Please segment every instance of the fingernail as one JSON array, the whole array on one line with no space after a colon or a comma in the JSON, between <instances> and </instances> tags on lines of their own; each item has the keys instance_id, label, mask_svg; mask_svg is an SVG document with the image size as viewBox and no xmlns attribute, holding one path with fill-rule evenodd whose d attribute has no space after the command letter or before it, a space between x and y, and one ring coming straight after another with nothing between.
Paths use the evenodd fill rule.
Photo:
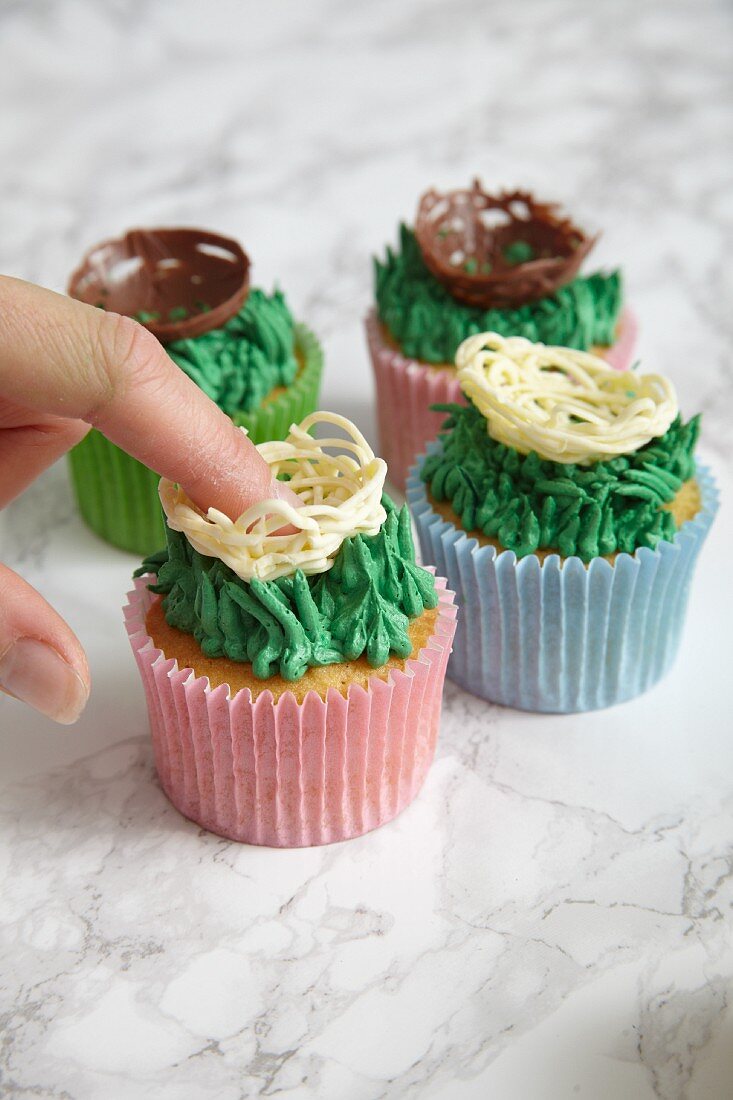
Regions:
<instances>
[{"instance_id":1,"label":"fingernail","mask_svg":"<svg viewBox=\"0 0 733 1100\"><path fill-rule=\"evenodd\" d=\"M88 700L88 690L75 670L50 646L34 639L22 638L15 642L0 658L0 688L61 724L72 724L79 716Z\"/></svg>"},{"instance_id":2,"label":"fingernail","mask_svg":"<svg viewBox=\"0 0 733 1100\"><path fill-rule=\"evenodd\" d=\"M270 492L272 497L282 500L296 507L300 506L302 502L295 492L292 490L287 482L280 481L273 479Z\"/></svg>"}]
</instances>

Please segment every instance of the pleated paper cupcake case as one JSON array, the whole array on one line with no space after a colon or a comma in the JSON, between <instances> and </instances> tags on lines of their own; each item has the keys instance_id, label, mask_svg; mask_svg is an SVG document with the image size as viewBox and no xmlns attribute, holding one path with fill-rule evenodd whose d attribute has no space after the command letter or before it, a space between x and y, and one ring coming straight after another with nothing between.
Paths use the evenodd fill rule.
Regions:
<instances>
[{"instance_id":1,"label":"pleated paper cupcake case","mask_svg":"<svg viewBox=\"0 0 733 1100\"><path fill-rule=\"evenodd\" d=\"M423 561L431 563L455 592L459 613L454 649L448 666L448 677L472 693L494 702L524 710L562 713L591 710L623 702L650 688L667 671L677 652L682 631L693 567L718 507L718 493L711 474L700 466L696 476L702 492L702 508L694 519L685 523L672 542L663 542L654 550L640 548L634 555L620 554L613 565L599 557L586 567L577 556L562 561L556 554L541 562L533 554L517 562L514 552L483 546L435 513L417 473L421 459L411 473L406 496L418 533Z\"/></svg>"},{"instance_id":2,"label":"pleated paper cupcake case","mask_svg":"<svg viewBox=\"0 0 733 1100\"><path fill-rule=\"evenodd\" d=\"M160 548L165 543L164 526L158 494L159 475L116 446L93 428L68 454L72 485L80 513L89 528L107 542L121 549L143 555Z\"/></svg>"},{"instance_id":3,"label":"pleated paper cupcake case","mask_svg":"<svg viewBox=\"0 0 733 1100\"><path fill-rule=\"evenodd\" d=\"M407 358L386 341L376 312L372 309L365 320L367 342L376 382L376 389L380 454L387 461L390 480L400 491L404 491L410 467L428 443L436 438L445 419L445 413L432 411L431 405L438 403L466 403L453 370L428 366ZM637 332L637 323L632 311L627 308L622 312L619 339L604 355L615 369L624 369L630 365Z\"/></svg>"},{"instance_id":4,"label":"pleated paper cupcake case","mask_svg":"<svg viewBox=\"0 0 733 1100\"><path fill-rule=\"evenodd\" d=\"M602 356L613 368L621 371L629 369L632 365L633 357L637 341L639 326L637 316L630 307L625 306L620 313L617 337L614 344L604 350Z\"/></svg>"},{"instance_id":5,"label":"pleated paper cupcake case","mask_svg":"<svg viewBox=\"0 0 733 1100\"><path fill-rule=\"evenodd\" d=\"M311 691L300 705L289 691L273 704L271 692L264 691L253 701L248 688L231 697L226 684L212 690L206 677L197 677L155 648L145 628L145 616L154 598L141 577L125 608L126 626L145 687L157 770L165 793L180 812L206 829L238 841L278 847L319 845L358 836L392 819L416 797L432 761L438 732L444 676L456 623L453 596L438 577L439 612L432 636L417 656L408 660L404 672L391 670L386 680L373 676L367 690L352 684L346 697L330 688L325 701Z\"/></svg>"},{"instance_id":6,"label":"pleated paper cupcake case","mask_svg":"<svg viewBox=\"0 0 733 1100\"><path fill-rule=\"evenodd\" d=\"M372 311L366 321L367 340L376 382L376 397L379 437L379 452L388 464L388 478L400 491L404 491L409 468L428 440L434 439L445 420L445 414L431 410L431 405L438 403L458 402L466 404L453 370L428 367L408 359L386 343L376 314Z\"/></svg>"},{"instance_id":7,"label":"pleated paper cupcake case","mask_svg":"<svg viewBox=\"0 0 733 1100\"><path fill-rule=\"evenodd\" d=\"M152 553L165 543L164 525L158 494L159 476L110 442L99 432L93 430L70 452L69 459L72 483L80 511L87 525L104 540L119 548L141 555ZM271 401L250 413L238 414L232 418L240 426L246 427L254 443L286 437L291 425L317 409L323 364L322 350L315 335L305 325L296 325L296 342L305 362L294 383Z\"/></svg>"}]
</instances>

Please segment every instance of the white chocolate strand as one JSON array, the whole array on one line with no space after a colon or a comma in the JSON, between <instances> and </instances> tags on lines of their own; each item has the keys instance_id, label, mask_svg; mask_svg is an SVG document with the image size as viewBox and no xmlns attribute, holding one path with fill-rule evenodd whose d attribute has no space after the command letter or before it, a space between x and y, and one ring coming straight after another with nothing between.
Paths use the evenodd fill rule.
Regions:
<instances>
[{"instance_id":1,"label":"white chocolate strand","mask_svg":"<svg viewBox=\"0 0 733 1100\"><path fill-rule=\"evenodd\" d=\"M615 371L603 360L589 353L532 342L522 337L505 338L490 331L467 338L459 347L455 357L461 389L486 419L491 437L523 454L534 451L542 458L557 462L583 464L633 452L668 429L677 414L678 404L673 384L662 375Z\"/></svg>"},{"instance_id":2,"label":"white chocolate strand","mask_svg":"<svg viewBox=\"0 0 733 1100\"><path fill-rule=\"evenodd\" d=\"M300 569L308 575L327 571L344 540L357 534L375 535L387 517L381 499L387 468L385 461L375 457L364 437L350 420L333 413L317 412L306 417L299 425L292 425L287 440L262 443L256 448L271 468L273 475L289 474L288 486L303 502L299 508L281 499L264 500L253 505L235 521L213 508L204 515L175 483L161 478L159 494L170 528L183 532L191 545L202 554L222 560L243 580L272 580ZM325 424L341 429L349 438L315 438L307 434L312 427ZM297 529L290 534L275 534L287 526Z\"/></svg>"}]
</instances>

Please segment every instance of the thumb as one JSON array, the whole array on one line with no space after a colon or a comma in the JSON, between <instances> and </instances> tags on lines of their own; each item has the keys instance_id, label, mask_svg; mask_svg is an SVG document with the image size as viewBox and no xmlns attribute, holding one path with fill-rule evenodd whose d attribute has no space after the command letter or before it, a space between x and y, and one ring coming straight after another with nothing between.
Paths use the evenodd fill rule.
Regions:
<instances>
[{"instance_id":1,"label":"thumb","mask_svg":"<svg viewBox=\"0 0 733 1100\"><path fill-rule=\"evenodd\" d=\"M0 563L0 689L62 724L70 724L79 717L89 697L89 670L84 652L78 640L69 627L36 590L11 570Z\"/></svg>"}]
</instances>

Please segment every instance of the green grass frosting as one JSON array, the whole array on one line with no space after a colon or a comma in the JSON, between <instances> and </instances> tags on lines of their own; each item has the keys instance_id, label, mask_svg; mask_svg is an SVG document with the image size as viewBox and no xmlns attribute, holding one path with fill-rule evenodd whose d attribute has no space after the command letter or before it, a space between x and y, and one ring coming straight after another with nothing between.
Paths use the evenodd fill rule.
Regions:
<instances>
[{"instance_id":1,"label":"green grass frosting","mask_svg":"<svg viewBox=\"0 0 733 1100\"><path fill-rule=\"evenodd\" d=\"M596 345L613 345L622 302L621 276L618 271L577 278L548 297L514 309L484 309L467 305L455 299L427 268L412 230L403 224L400 228L400 245L397 253L388 248L385 261L375 260L375 289L378 316L407 357L430 363L452 363L459 344L469 336L492 330L504 336L522 336L532 341L584 350Z\"/></svg>"},{"instance_id":2,"label":"green grass frosting","mask_svg":"<svg viewBox=\"0 0 733 1100\"><path fill-rule=\"evenodd\" d=\"M251 663L255 677L265 680L277 673L290 682L300 679L308 668L353 660L365 654L371 667L382 667L392 654L405 658L410 655L409 620L439 602L433 576L416 564L408 508L398 511L388 497L382 497L388 517L376 536L355 536L344 541L329 572L306 576L302 571L271 581L244 582L221 560L203 556L193 549L183 534L166 529L167 548L146 559L135 575L155 573L158 581L150 589L164 595L163 606L168 624L194 636L205 655Z\"/></svg>"},{"instance_id":3,"label":"green grass frosting","mask_svg":"<svg viewBox=\"0 0 733 1100\"><path fill-rule=\"evenodd\" d=\"M585 562L613 552L633 553L638 547L654 548L662 539L671 541L677 529L671 512L662 508L695 472L694 449L699 430L699 415L684 424L678 416L665 434L631 454L583 466L542 460L534 451L525 456L490 437L485 419L474 406L445 405L435 407L450 413L441 438L442 449L426 459L420 471L435 501L449 501L466 532L481 530L521 558L541 548L553 549L564 557L578 556Z\"/></svg>"},{"instance_id":4,"label":"green grass frosting","mask_svg":"<svg viewBox=\"0 0 733 1100\"><path fill-rule=\"evenodd\" d=\"M289 386L296 377L298 365L294 352L294 321L283 294L277 290L270 295L259 289L252 289L240 311L220 328L214 329L197 337L175 341L166 346L166 351L182 370L228 415L252 411L278 386Z\"/></svg>"}]
</instances>

